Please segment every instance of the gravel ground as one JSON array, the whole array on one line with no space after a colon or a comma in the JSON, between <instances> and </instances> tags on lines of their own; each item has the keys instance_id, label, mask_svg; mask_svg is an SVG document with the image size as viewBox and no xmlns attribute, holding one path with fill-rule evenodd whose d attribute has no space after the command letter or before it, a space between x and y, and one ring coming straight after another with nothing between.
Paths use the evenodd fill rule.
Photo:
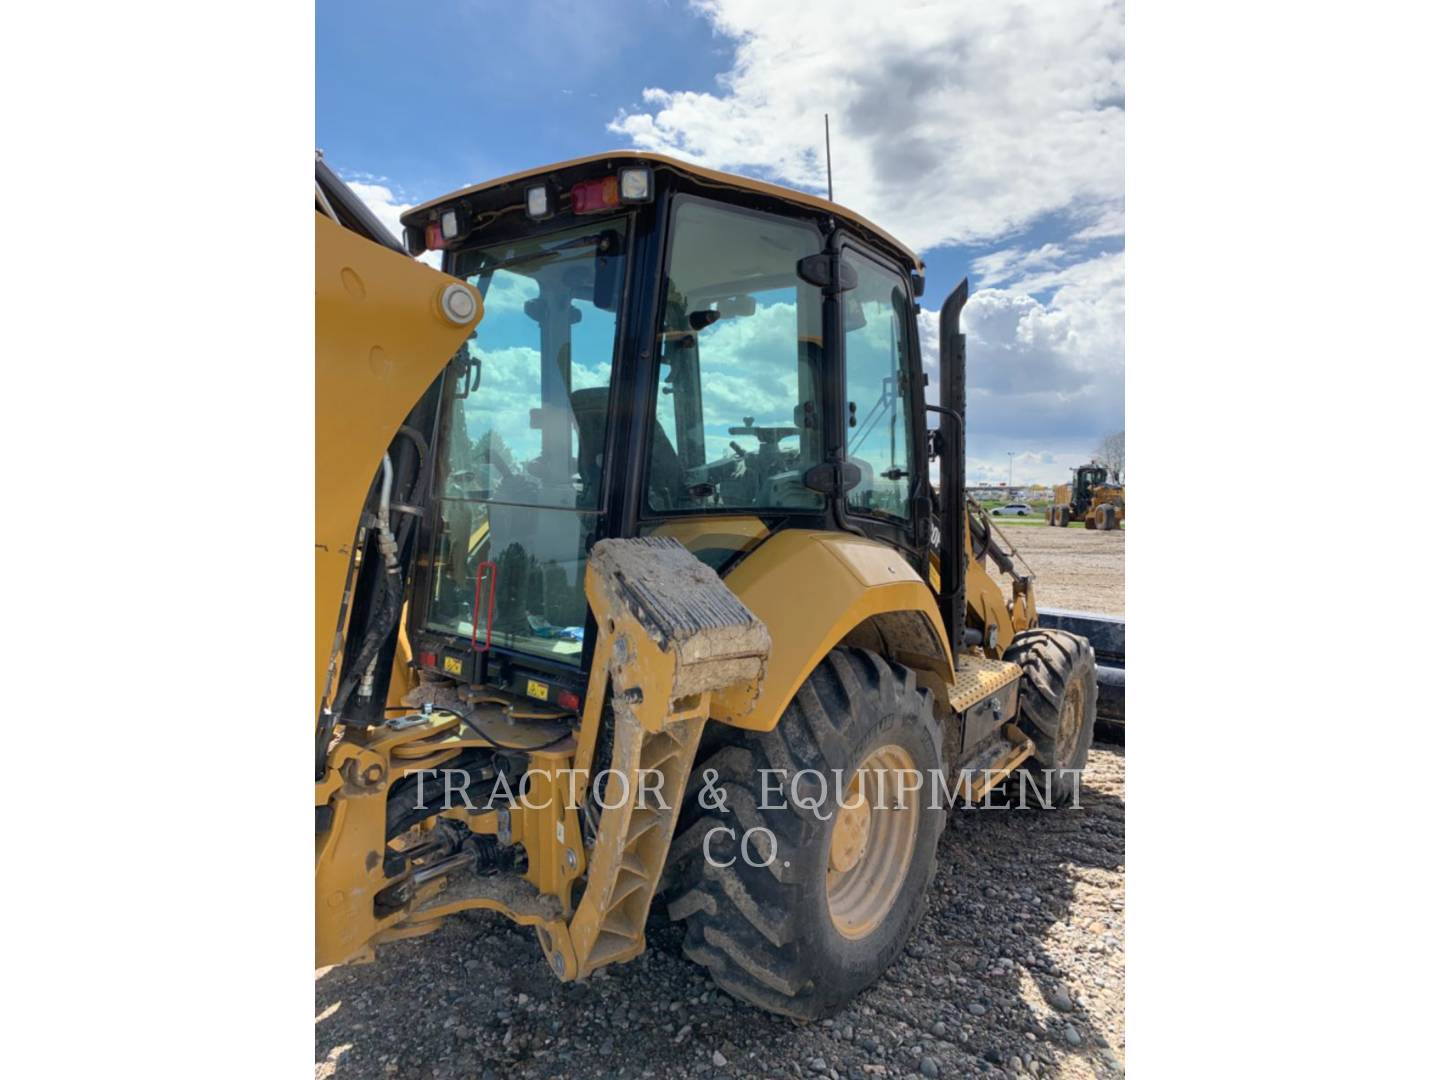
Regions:
<instances>
[{"instance_id":1,"label":"gravel ground","mask_svg":"<svg viewBox=\"0 0 1440 1080\"><path fill-rule=\"evenodd\" d=\"M1091 754L1080 809L958 811L944 834L928 911L900 962L833 1019L802 1027L729 999L680 953L681 930L659 914L651 918L648 952L630 964L603 970L584 984L562 984L550 976L534 936L489 913L462 914L428 937L382 947L377 963L317 973L316 1078L430 1080L472 1077L705 1077L962 1077L973 1076L1106 1077L1124 1074L1124 750L1098 743Z\"/></svg>"},{"instance_id":2,"label":"gravel ground","mask_svg":"<svg viewBox=\"0 0 1440 1080\"><path fill-rule=\"evenodd\" d=\"M1125 530L1102 531L1077 528L1062 529L1042 526L1010 526L1001 520L999 527L1036 574L1036 595L1039 606L1124 616L1124 570Z\"/></svg>"}]
</instances>

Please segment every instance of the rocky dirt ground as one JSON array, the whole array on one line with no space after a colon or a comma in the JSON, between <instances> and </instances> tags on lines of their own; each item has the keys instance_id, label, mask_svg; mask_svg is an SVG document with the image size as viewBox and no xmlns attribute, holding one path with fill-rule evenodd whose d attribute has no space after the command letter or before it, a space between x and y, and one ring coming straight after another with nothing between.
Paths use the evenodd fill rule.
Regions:
<instances>
[{"instance_id":1,"label":"rocky dirt ground","mask_svg":"<svg viewBox=\"0 0 1440 1080\"><path fill-rule=\"evenodd\" d=\"M1124 750L1098 743L1091 753L1080 809L957 811L941 840L940 863L928 911L904 957L875 985L830 1021L800 1027L730 999L680 953L681 930L658 915L652 919L647 954L581 984L562 984L551 976L533 936L486 912L461 916L428 937L386 947L375 964L329 970L316 979L316 1080L606 1077L852 1077L1106 1077L1124 1074Z\"/></svg>"},{"instance_id":2,"label":"rocky dirt ground","mask_svg":"<svg viewBox=\"0 0 1440 1080\"><path fill-rule=\"evenodd\" d=\"M680 953L681 929L657 913L650 922L648 952L632 963L603 971L584 984L561 984L551 976L533 934L486 912L459 916L428 937L384 947L376 963L316 973L316 1080L499 1078L831 1077L1113 1077L1124 1072L1124 749L1097 742L1091 753L1079 809L957 810L944 834L928 910L906 952L881 980L832 1019L802 1027L730 999ZM1031 527L1006 530L1038 574L1041 605L1123 614L1123 534Z\"/></svg>"},{"instance_id":3,"label":"rocky dirt ground","mask_svg":"<svg viewBox=\"0 0 1440 1080\"><path fill-rule=\"evenodd\" d=\"M1010 525L1002 520L998 523L1005 536L1035 572L1037 602L1043 608L1060 608L1124 616L1124 570L1125 530L1100 531L1077 528L1062 529L1033 525Z\"/></svg>"}]
</instances>

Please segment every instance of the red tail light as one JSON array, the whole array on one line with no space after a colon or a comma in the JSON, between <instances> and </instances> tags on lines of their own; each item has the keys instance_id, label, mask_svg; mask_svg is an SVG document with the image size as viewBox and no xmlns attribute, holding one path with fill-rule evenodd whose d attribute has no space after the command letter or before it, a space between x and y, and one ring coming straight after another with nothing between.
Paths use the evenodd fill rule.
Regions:
<instances>
[{"instance_id":1,"label":"red tail light","mask_svg":"<svg viewBox=\"0 0 1440 1080\"><path fill-rule=\"evenodd\" d=\"M561 708L568 710L578 710L580 704L580 700L577 694L572 691L564 690L557 695L556 702Z\"/></svg>"},{"instance_id":2,"label":"red tail light","mask_svg":"<svg viewBox=\"0 0 1440 1080\"><path fill-rule=\"evenodd\" d=\"M438 663L437 655L432 652L420 652L417 658L420 665L426 667L436 667Z\"/></svg>"},{"instance_id":3,"label":"red tail light","mask_svg":"<svg viewBox=\"0 0 1440 1080\"><path fill-rule=\"evenodd\" d=\"M620 202L619 182L615 176L585 181L574 186L571 191L573 214L580 215L599 212L618 206Z\"/></svg>"}]
</instances>

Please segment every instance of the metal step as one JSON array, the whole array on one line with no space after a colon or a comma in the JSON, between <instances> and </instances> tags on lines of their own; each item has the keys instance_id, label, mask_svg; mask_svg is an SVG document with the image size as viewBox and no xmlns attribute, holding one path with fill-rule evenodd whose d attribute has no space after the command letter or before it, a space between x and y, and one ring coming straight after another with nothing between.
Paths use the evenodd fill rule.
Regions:
<instances>
[{"instance_id":1,"label":"metal step","mask_svg":"<svg viewBox=\"0 0 1440 1080\"><path fill-rule=\"evenodd\" d=\"M1013 723L1008 723L985 740L960 767L959 796L967 802L975 802L981 799L1033 754L1035 749L1034 742Z\"/></svg>"},{"instance_id":2,"label":"metal step","mask_svg":"<svg viewBox=\"0 0 1440 1080\"><path fill-rule=\"evenodd\" d=\"M966 654L956 657L955 671L956 679L949 692L950 703L957 713L962 713L976 704L994 695L1021 677L1021 670L1018 665L1002 660L993 660Z\"/></svg>"}]
</instances>

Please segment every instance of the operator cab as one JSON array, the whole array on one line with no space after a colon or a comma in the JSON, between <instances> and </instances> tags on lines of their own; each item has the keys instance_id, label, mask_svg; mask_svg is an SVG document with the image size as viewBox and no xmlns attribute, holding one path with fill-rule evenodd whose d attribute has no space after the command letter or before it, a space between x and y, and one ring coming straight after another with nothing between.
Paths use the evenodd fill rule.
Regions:
<instances>
[{"instance_id":1,"label":"operator cab","mask_svg":"<svg viewBox=\"0 0 1440 1080\"><path fill-rule=\"evenodd\" d=\"M929 482L915 301L924 285L920 260L882 230L825 199L643 153L593 156L479 185L415 208L403 216L407 249L440 251L445 271L470 283L484 297L484 316L437 386L436 431L407 631L420 669L578 709L595 636L584 591L585 560L598 538L673 535L723 575L766 537L791 526L871 535L904 552L926 574L934 493Z\"/></svg>"},{"instance_id":2,"label":"operator cab","mask_svg":"<svg viewBox=\"0 0 1440 1080\"><path fill-rule=\"evenodd\" d=\"M1075 479L1073 503L1079 508L1082 514L1089 508L1095 487L1106 484L1108 472L1105 467L1095 463L1078 467L1075 471Z\"/></svg>"}]
</instances>

